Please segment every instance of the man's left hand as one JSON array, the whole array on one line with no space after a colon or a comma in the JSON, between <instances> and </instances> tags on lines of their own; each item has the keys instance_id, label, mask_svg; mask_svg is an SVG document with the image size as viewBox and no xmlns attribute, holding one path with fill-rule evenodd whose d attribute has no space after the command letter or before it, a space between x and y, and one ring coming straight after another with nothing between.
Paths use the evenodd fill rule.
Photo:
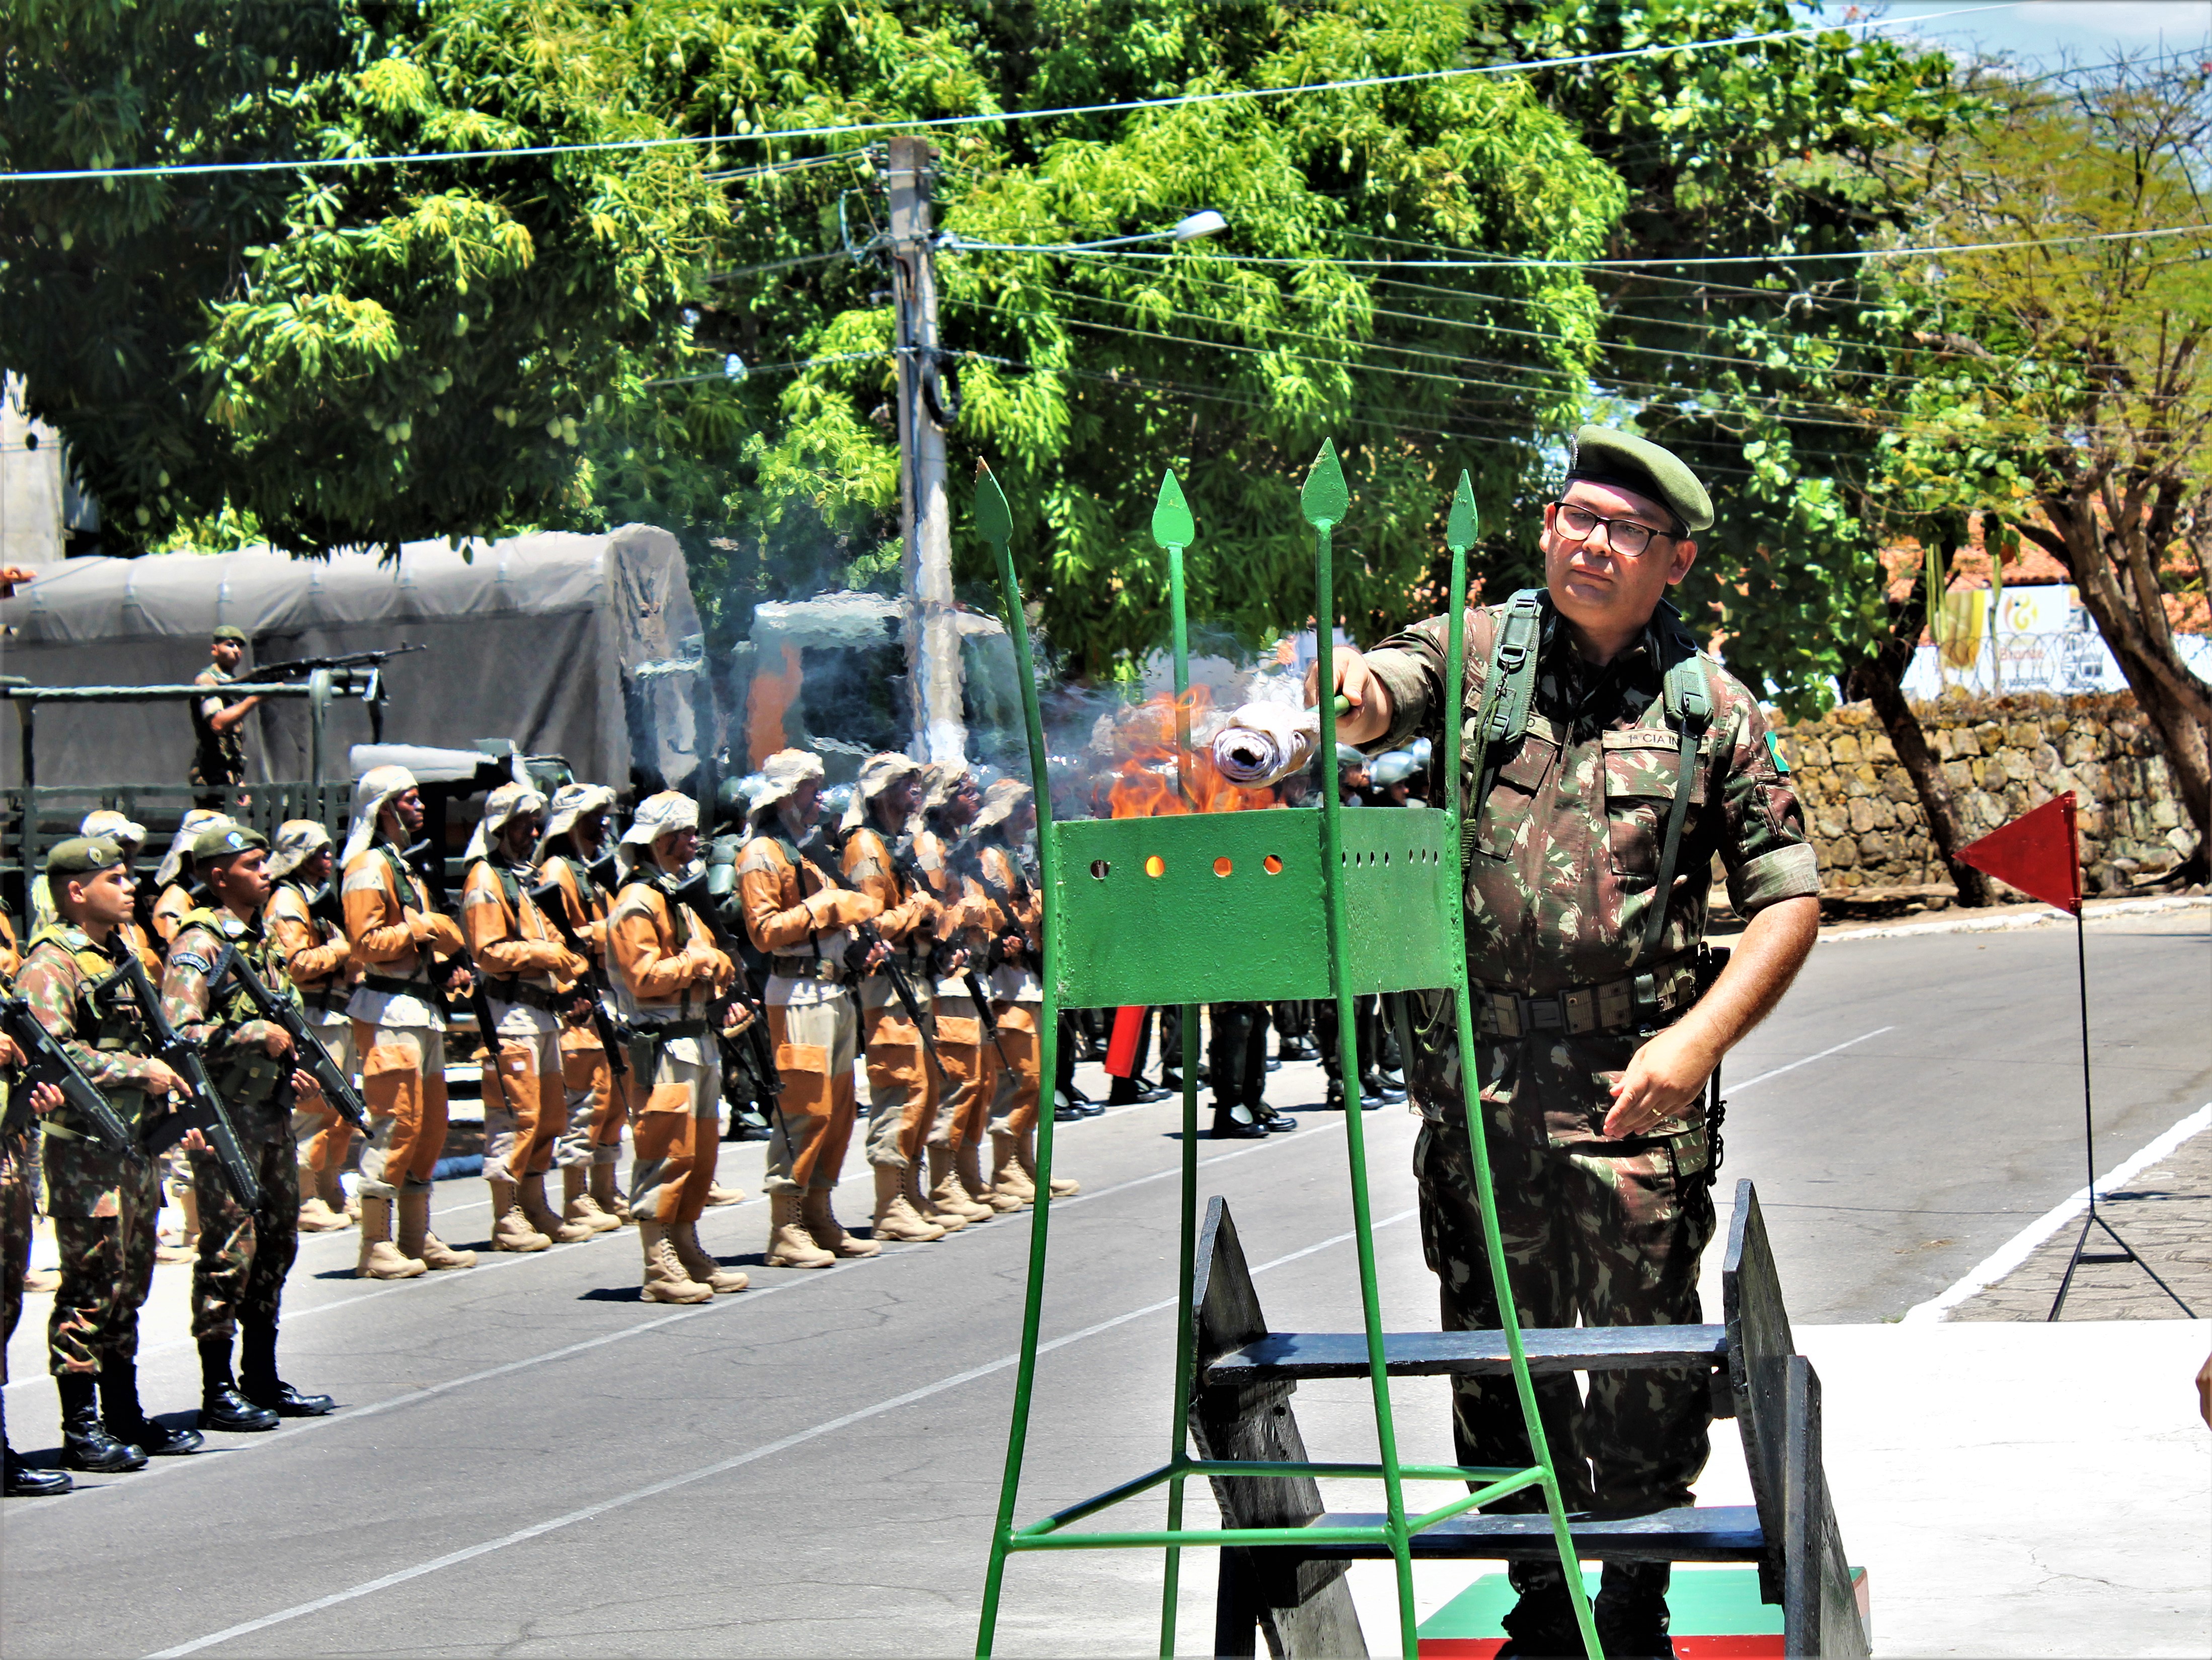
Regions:
<instances>
[{"instance_id":1,"label":"man's left hand","mask_svg":"<svg viewBox=\"0 0 2212 1660\"><path fill-rule=\"evenodd\" d=\"M1720 1058L1681 1025L1659 1033L1638 1049L1613 1089L1614 1103L1605 1121L1604 1134L1608 1140L1626 1140L1645 1134L1658 1123L1678 1116L1698 1098Z\"/></svg>"}]
</instances>

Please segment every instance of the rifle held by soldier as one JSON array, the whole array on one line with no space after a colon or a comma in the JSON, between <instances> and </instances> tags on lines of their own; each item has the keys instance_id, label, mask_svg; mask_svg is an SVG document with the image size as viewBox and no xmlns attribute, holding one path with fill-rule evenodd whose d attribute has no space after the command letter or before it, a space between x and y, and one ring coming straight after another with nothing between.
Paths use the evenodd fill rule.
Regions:
<instances>
[{"instance_id":1,"label":"rifle held by soldier","mask_svg":"<svg viewBox=\"0 0 2212 1660\"><path fill-rule=\"evenodd\" d=\"M614 1074L626 1076L629 1069L623 1051L635 1034L616 1021L607 1010L611 994L604 973L569 915L566 892L558 881L550 879L526 892L530 901L559 933L568 948L587 965L578 994L588 1002L592 1020Z\"/></svg>"},{"instance_id":2,"label":"rifle held by soldier","mask_svg":"<svg viewBox=\"0 0 2212 1660\"><path fill-rule=\"evenodd\" d=\"M11 1137L26 1128L33 1110L29 1100L31 1086L51 1082L61 1090L66 1104L104 1149L133 1164L143 1162L130 1128L106 1098L37 1018L26 997L11 995L0 999L0 1027L23 1054L22 1087L12 1093L3 1132Z\"/></svg>"},{"instance_id":3,"label":"rifle held by soldier","mask_svg":"<svg viewBox=\"0 0 2212 1660\"><path fill-rule=\"evenodd\" d=\"M262 1018L279 1027L290 1037L293 1046L292 1066L308 1072L315 1079L326 1104L366 1135L371 1129L366 1105L292 1000L277 996L234 952L228 952L208 982L211 995L226 976L235 980Z\"/></svg>"},{"instance_id":4,"label":"rifle held by soldier","mask_svg":"<svg viewBox=\"0 0 2212 1660\"><path fill-rule=\"evenodd\" d=\"M753 988L739 946L719 919L707 871L703 869L670 895L671 903L687 906L705 922L717 946L731 959L736 976L728 1001L748 1011L753 1017L736 1037L744 1069L759 1087L758 1100L780 1096L782 1086L768 1030L765 1005Z\"/></svg>"},{"instance_id":5,"label":"rifle held by soldier","mask_svg":"<svg viewBox=\"0 0 2212 1660\"><path fill-rule=\"evenodd\" d=\"M252 1164L246 1156L227 1110L213 1087L199 1047L174 1030L137 955L127 942L118 942L118 973L101 982L97 993L112 1002L128 996L137 1006L150 1037L153 1057L165 1063L186 1085L183 1105L150 1115L139 1127L139 1144L147 1153L159 1153L194 1129L200 1132L216 1159L227 1185L240 1207L250 1212L258 1209L262 1195Z\"/></svg>"}]
</instances>

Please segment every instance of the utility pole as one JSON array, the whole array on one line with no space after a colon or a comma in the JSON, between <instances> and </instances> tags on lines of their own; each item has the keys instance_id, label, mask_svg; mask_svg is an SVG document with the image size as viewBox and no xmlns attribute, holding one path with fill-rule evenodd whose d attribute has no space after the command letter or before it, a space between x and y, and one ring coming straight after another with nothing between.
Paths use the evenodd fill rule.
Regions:
<instances>
[{"instance_id":1,"label":"utility pole","mask_svg":"<svg viewBox=\"0 0 2212 1660\"><path fill-rule=\"evenodd\" d=\"M895 306L901 467L902 567L906 615L903 638L908 669L914 736L909 752L931 762L964 759L965 738L959 634L952 587L945 402L938 372L938 300L934 276L930 194L936 148L921 137L894 137L889 143L890 253Z\"/></svg>"}]
</instances>

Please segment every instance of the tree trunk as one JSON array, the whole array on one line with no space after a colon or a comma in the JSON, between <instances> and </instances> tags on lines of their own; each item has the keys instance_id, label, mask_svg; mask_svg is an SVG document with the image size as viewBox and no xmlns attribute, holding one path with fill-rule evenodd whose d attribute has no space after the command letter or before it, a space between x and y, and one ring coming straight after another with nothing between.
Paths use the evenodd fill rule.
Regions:
<instances>
[{"instance_id":1,"label":"tree trunk","mask_svg":"<svg viewBox=\"0 0 2212 1660\"><path fill-rule=\"evenodd\" d=\"M2048 493L2039 500L2055 530L2014 520L2021 534L2047 550L2065 566L2079 594L2158 737L2176 792L2197 836L2197 847L2185 861L2185 870L2202 878L2212 843L2212 693L2173 649L2160 593L2154 583L2137 600L2160 608L2155 618L2142 616L2113 573L2094 504Z\"/></svg>"},{"instance_id":2,"label":"tree trunk","mask_svg":"<svg viewBox=\"0 0 2212 1660\"><path fill-rule=\"evenodd\" d=\"M1903 766L1912 781L1933 842L1957 890L1959 904L1967 907L1988 906L1994 897L1986 875L1957 858L1957 851L1967 840L1942 767L1902 690L1901 682L1910 664L1926 617L1925 578L1918 576L1902 604L1893 605L1890 634L1850 675L1846 694L1869 701Z\"/></svg>"}]
</instances>

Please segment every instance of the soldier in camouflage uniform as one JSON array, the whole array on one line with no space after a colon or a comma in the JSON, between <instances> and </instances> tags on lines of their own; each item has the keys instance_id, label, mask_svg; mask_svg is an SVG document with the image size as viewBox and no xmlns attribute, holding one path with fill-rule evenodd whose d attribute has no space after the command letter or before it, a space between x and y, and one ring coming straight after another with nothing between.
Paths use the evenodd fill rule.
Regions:
<instances>
[{"instance_id":1,"label":"soldier in camouflage uniform","mask_svg":"<svg viewBox=\"0 0 2212 1660\"><path fill-rule=\"evenodd\" d=\"M260 701L259 696L227 697L218 690L235 681L249 642L244 631L234 625L221 625L213 630L210 641L210 666L197 676L193 684L210 688L210 695L192 699L188 705L194 740L194 753L188 776L191 784L213 787L200 798L204 806L216 806L223 800L223 787L235 787L245 783L246 767L243 728L245 721Z\"/></svg>"},{"instance_id":2,"label":"soldier in camouflage uniform","mask_svg":"<svg viewBox=\"0 0 2212 1660\"><path fill-rule=\"evenodd\" d=\"M275 1357L283 1282L298 1253L299 1155L292 1115L295 1098L319 1098L313 1074L295 1068L292 1040L282 1027L264 1019L225 968L232 957L242 961L274 995L295 999L282 952L265 935L259 919L273 885L266 868L268 840L249 827L206 830L194 844L195 862L211 891L214 905L188 913L173 939L162 984L164 1010L175 1030L202 1047L216 1091L229 1111L242 1151L254 1166L262 1202L250 1213L233 1195L212 1153L192 1155L194 1185L203 1197L202 1231L193 1273L191 1328L204 1372L200 1427L242 1432L272 1430L281 1417L320 1416L334 1409L330 1396L303 1395L278 1377ZM239 1375L233 1377L232 1339L243 1334Z\"/></svg>"},{"instance_id":3,"label":"soldier in camouflage uniform","mask_svg":"<svg viewBox=\"0 0 2212 1660\"><path fill-rule=\"evenodd\" d=\"M36 1156L37 1132L28 1119L19 1133L0 1134L0 1388L7 1382L6 1349L21 1316L24 1281L29 1259L33 1221L32 1162ZM52 1497L71 1491L73 1484L67 1473L32 1468L20 1460L5 1437L4 1410L0 1410L0 1472L4 1472L5 1497ZM29 1089L28 1105L35 1115L47 1115L64 1103L60 1088L48 1082L29 1086L11 1073L23 1060L12 1040L0 1034L0 1117L8 1112L15 1091ZM12 964L0 969L0 993L12 992Z\"/></svg>"},{"instance_id":4,"label":"soldier in camouflage uniform","mask_svg":"<svg viewBox=\"0 0 2212 1660\"><path fill-rule=\"evenodd\" d=\"M1509 606L1468 615L1463 791L1468 818L1466 914L1484 1128L1520 1318L1539 1327L1698 1323L1698 1260L1715 1229L1702 1087L1721 1056L1778 1001L1814 940L1819 878L1799 809L1753 693L1698 651L1662 594L1688 572L1712 509L1695 476L1665 449L1624 434L1584 428L1563 497L1545 510L1546 592L1537 602L1533 695L1524 737L1486 756L1477 734L1495 654ZM1538 1379L1537 1390L1569 1506L1622 1516L1686 1505L1708 1453L1707 1381L1695 1371L1592 1373L1587 1402L1570 1377ZM1415 1150L1426 1256L1439 1277L1445 1326L1495 1328L1449 999L1418 997L1411 1083L1425 1122ZM1440 732L1447 623L1437 617L1365 654L1336 654L1345 739L1379 751ZM1666 1655L1668 1564L1607 1564L1597 1605L1599 1633L1608 1655ZM1478 1465L1526 1462L1528 1449L1508 1379L1455 1379L1455 1431L1461 1458ZM1513 1656L1582 1651L1559 1569L1529 1562L1511 1570L1522 1599L1506 1622ZM1667 823L1686 742L1662 694L1676 663L1701 672L1710 711L1698 731L1673 879L1660 891ZM1717 853L1746 929L1727 968L1700 997L1695 962L1705 921L1708 868ZM1497 1508L1539 1509L1533 1489Z\"/></svg>"},{"instance_id":5,"label":"soldier in camouflage uniform","mask_svg":"<svg viewBox=\"0 0 2212 1660\"><path fill-rule=\"evenodd\" d=\"M61 1397L64 1462L71 1468L106 1474L140 1468L148 1456L192 1453L203 1444L196 1431L171 1431L146 1419L138 1400L136 1375L137 1313L151 1286L159 1192L157 1166L149 1159L132 1164L105 1151L65 1106L45 1121L42 1152L48 1212L55 1219L62 1274L49 1327L50 1365ZM131 913L133 883L118 847L110 841L78 837L55 844L46 866L57 918L32 936L18 982L34 1012L128 1125L137 1126L149 1101L182 1091L181 1081L152 1055L143 1020L129 999L96 994L115 971L110 951L127 949L117 932ZM205 1146L197 1129L185 1138L187 1147Z\"/></svg>"}]
</instances>

